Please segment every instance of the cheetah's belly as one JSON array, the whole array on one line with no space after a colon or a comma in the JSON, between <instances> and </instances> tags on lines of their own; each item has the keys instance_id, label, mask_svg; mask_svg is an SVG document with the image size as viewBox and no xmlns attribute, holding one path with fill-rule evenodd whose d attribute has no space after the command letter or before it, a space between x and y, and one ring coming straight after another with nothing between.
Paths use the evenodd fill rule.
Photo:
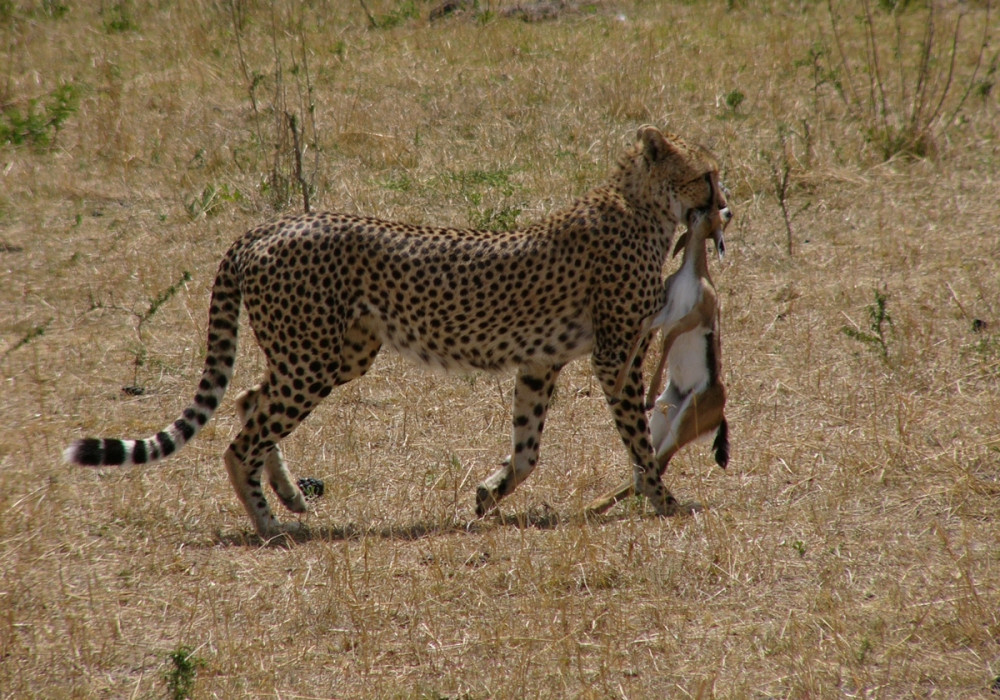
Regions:
<instances>
[{"instance_id":1,"label":"cheetah's belly","mask_svg":"<svg viewBox=\"0 0 1000 700\"><path fill-rule=\"evenodd\" d=\"M517 309L493 308L490 313L481 313L474 318L463 312L446 318L431 311L415 312L403 320L388 314L377 313L367 322L373 333L385 344L416 363L446 370L475 370L498 371L514 366L533 364L562 364L589 353L592 349L594 336L592 323L588 314L572 318L546 319L520 317Z\"/></svg>"}]
</instances>

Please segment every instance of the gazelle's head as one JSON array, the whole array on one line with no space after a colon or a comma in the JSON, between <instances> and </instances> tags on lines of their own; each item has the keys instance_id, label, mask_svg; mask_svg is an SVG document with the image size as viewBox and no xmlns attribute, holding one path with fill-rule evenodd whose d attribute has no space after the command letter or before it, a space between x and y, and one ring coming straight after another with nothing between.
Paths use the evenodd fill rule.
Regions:
<instances>
[{"instance_id":1,"label":"gazelle's head","mask_svg":"<svg viewBox=\"0 0 1000 700\"><path fill-rule=\"evenodd\" d=\"M723 259L725 252L724 231L734 216L728 202L728 190L719 181L717 172L711 172L704 175L707 184L708 196L703 206L693 208L688 211L686 222L688 229L678 240L674 251L674 255L687 244L699 245L709 238L713 241L719 258Z\"/></svg>"}]
</instances>

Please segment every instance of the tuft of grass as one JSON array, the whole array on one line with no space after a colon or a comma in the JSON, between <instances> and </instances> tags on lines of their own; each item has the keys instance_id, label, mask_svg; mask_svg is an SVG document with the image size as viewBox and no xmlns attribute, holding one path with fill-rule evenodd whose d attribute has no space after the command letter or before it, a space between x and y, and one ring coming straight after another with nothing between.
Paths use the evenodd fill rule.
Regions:
<instances>
[{"instance_id":1,"label":"tuft of grass","mask_svg":"<svg viewBox=\"0 0 1000 700\"><path fill-rule=\"evenodd\" d=\"M252 112L252 140L256 152L249 169L255 169L258 161L269 163L269 169L259 180L259 191L274 211L283 211L291 205L295 197L301 197L303 211L310 212L312 200L317 196L316 178L321 156L318 140L317 105L305 34L309 7L272 6L268 25L271 64L268 69L252 68L248 50L244 46L247 29L246 8L235 2L231 4L231 20L240 66ZM342 58L343 45L338 49L335 45L333 54ZM307 158L307 152L311 152L311 163Z\"/></svg>"},{"instance_id":2,"label":"tuft of grass","mask_svg":"<svg viewBox=\"0 0 1000 700\"><path fill-rule=\"evenodd\" d=\"M727 107L733 114L737 113L741 105L745 102L746 96L740 89L733 89L726 93L724 100Z\"/></svg>"},{"instance_id":3,"label":"tuft of grass","mask_svg":"<svg viewBox=\"0 0 1000 700\"><path fill-rule=\"evenodd\" d=\"M477 210L470 210L469 215L470 227L477 229L494 230L512 230L517 228L517 219L521 212L519 207L502 207L496 208L490 207L481 211Z\"/></svg>"},{"instance_id":4,"label":"tuft of grass","mask_svg":"<svg viewBox=\"0 0 1000 700\"><path fill-rule=\"evenodd\" d=\"M102 5L101 11L103 26L106 33L113 34L135 31L139 28L134 18L134 10L132 0L117 0L107 5Z\"/></svg>"},{"instance_id":5,"label":"tuft of grass","mask_svg":"<svg viewBox=\"0 0 1000 700\"><path fill-rule=\"evenodd\" d=\"M200 195L190 198L185 203L185 208L190 218L194 220L204 217L214 216L222 212L227 204L235 204L240 205L244 202L244 198L240 190L235 188L231 189L227 183L218 186L211 184L206 185Z\"/></svg>"},{"instance_id":6,"label":"tuft of grass","mask_svg":"<svg viewBox=\"0 0 1000 700\"><path fill-rule=\"evenodd\" d=\"M394 9L387 13L376 16L372 19L374 27L378 29L391 29L411 20L419 18L420 14L420 10L414 0L402 0Z\"/></svg>"},{"instance_id":7,"label":"tuft of grass","mask_svg":"<svg viewBox=\"0 0 1000 700\"><path fill-rule=\"evenodd\" d=\"M495 169L474 169L449 173L446 177L449 181L457 184L462 195L477 204L482 201L482 195L484 191L496 192L505 197L511 196L516 189L510 178L512 171L506 169L499 168Z\"/></svg>"},{"instance_id":8,"label":"tuft of grass","mask_svg":"<svg viewBox=\"0 0 1000 700\"><path fill-rule=\"evenodd\" d=\"M35 340L43 336L52 323L52 319L49 319L43 323L35 326L30 329L10 347L4 351L3 358L5 359L14 352L26 346Z\"/></svg>"}]
</instances>

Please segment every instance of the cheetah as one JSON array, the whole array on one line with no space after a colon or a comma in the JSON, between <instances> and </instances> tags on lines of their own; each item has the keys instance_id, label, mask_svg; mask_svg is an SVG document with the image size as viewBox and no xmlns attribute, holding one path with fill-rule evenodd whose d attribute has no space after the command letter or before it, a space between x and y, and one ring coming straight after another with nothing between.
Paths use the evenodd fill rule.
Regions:
<instances>
[{"instance_id":1,"label":"cheetah","mask_svg":"<svg viewBox=\"0 0 1000 700\"><path fill-rule=\"evenodd\" d=\"M149 464L168 457L194 438L218 408L233 376L241 302L266 360L265 378L236 399L242 427L223 455L228 476L258 535L266 539L292 529L274 517L262 488L262 477L289 511L306 512L308 502L284 462L279 445L334 388L366 374L383 344L423 364L449 370L499 370L516 367L511 454L475 491L476 516L485 517L536 468L546 411L560 370L569 361L588 354L630 458L636 490L648 498L659 515L677 514L680 504L662 482L654 458L644 404L642 362L649 340L644 340L626 372L620 395L614 386L644 319L665 306L663 271L677 226L694 210L715 211L727 208L716 159L709 151L648 124L638 129L635 143L621 155L607 182L528 228L502 232L426 227L330 212L288 216L252 229L233 242L219 265L211 295L205 362L193 401L173 423L149 438L134 440L88 438L75 441L63 454L68 462L89 466Z\"/></svg>"}]
</instances>

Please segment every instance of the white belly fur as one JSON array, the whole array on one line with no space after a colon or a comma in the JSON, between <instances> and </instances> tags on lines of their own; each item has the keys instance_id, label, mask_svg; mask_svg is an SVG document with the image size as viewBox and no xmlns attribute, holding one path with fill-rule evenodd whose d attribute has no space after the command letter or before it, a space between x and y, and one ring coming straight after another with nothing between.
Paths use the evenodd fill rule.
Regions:
<instances>
[{"instance_id":1,"label":"white belly fur","mask_svg":"<svg viewBox=\"0 0 1000 700\"><path fill-rule=\"evenodd\" d=\"M686 264L674 275L670 284L667 302L663 309L656 316L653 323L653 327L666 328L672 325L686 315L700 302L702 289L701 281L691 265Z\"/></svg>"},{"instance_id":2,"label":"white belly fur","mask_svg":"<svg viewBox=\"0 0 1000 700\"><path fill-rule=\"evenodd\" d=\"M701 390L707 386L710 378L707 363L707 345L710 328L700 326L678 337L671 348L668 359L669 377L669 383L675 386L677 391L682 395L692 390Z\"/></svg>"}]
</instances>

